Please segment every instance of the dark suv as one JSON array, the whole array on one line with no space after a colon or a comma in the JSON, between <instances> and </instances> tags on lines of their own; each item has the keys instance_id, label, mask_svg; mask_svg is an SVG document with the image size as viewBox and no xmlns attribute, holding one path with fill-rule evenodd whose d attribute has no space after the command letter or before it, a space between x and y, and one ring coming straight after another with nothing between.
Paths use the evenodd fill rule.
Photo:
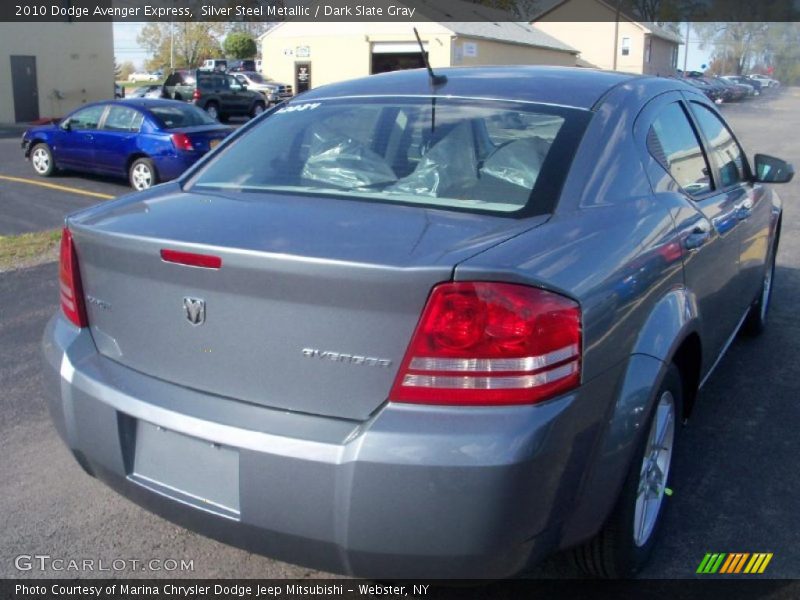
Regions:
<instances>
[{"instance_id":1,"label":"dark suv","mask_svg":"<svg viewBox=\"0 0 800 600\"><path fill-rule=\"evenodd\" d=\"M236 72L248 72L257 71L256 65L256 61L251 59L246 59L242 60L236 60L231 62L228 67L227 72L231 73Z\"/></svg>"},{"instance_id":2,"label":"dark suv","mask_svg":"<svg viewBox=\"0 0 800 600\"><path fill-rule=\"evenodd\" d=\"M199 70L177 70L168 77L164 85L164 97L192 102L209 113L214 118L223 122L232 116L257 116L265 110L266 102L263 95L254 91L250 91L232 76L222 73Z\"/></svg>"}]
</instances>

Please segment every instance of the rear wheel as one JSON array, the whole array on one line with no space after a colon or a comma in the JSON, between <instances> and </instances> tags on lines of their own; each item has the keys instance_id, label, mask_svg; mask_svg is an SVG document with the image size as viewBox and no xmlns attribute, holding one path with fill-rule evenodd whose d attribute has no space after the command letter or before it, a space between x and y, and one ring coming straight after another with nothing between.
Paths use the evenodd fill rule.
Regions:
<instances>
[{"instance_id":1,"label":"rear wheel","mask_svg":"<svg viewBox=\"0 0 800 600\"><path fill-rule=\"evenodd\" d=\"M255 103L251 111L251 117L254 118L262 114L265 110L265 104L261 102L256 102L258 103Z\"/></svg>"},{"instance_id":2,"label":"rear wheel","mask_svg":"<svg viewBox=\"0 0 800 600\"><path fill-rule=\"evenodd\" d=\"M34 146L31 152L30 157L31 163L35 172L40 176L45 177L51 176L55 170L55 166L51 150L47 144L39 143Z\"/></svg>"},{"instance_id":3,"label":"rear wheel","mask_svg":"<svg viewBox=\"0 0 800 600\"><path fill-rule=\"evenodd\" d=\"M650 556L662 521L668 497L665 492L669 484L671 461L682 408L682 384L679 370L673 363L668 369L656 396L656 401L647 424L647 432L640 443L631 465L616 506L607 522L597 536L582 546L574 550L574 557L579 567L590 575L606 578L623 578L631 576L642 568Z\"/></svg>"},{"instance_id":4,"label":"rear wheel","mask_svg":"<svg viewBox=\"0 0 800 600\"><path fill-rule=\"evenodd\" d=\"M758 336L765 330L773 286L775 270L775 256L777 252L777 240L770 251L767 262L761 288L749 311L743 326L743 332L750 336Z\"/></svg>"},{"instance_id":5,"label":"rear wheel","mask_svg":"<svg viewBox=\"0 0 800 600\"><path fill-rule=\"evenodd\" d=\"M131 187L138 191L142 191L148 189L159 182L156 170L152 161L147 158L139 158L132 163L129 172L129 179Z\"/></svg>"}]
</instances>

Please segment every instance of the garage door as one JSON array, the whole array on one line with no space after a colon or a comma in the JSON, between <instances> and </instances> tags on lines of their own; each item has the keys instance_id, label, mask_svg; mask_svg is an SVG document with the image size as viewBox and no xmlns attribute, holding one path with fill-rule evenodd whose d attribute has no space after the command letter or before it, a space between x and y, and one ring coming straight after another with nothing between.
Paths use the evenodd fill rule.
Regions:
<instances>
[{"instance_id":1,"label":"garage door","mask_svg":"<svg viewBox=\"0 0 800 600\"><path fill-rule=\"evenodd\" d=\"M417 42L376 42L372 44L372 50L371 73L373 74L404 69L424 68L425 64ZM423 42L426 56L428 53L428 44Z\"/></svg>"}]
</instances>

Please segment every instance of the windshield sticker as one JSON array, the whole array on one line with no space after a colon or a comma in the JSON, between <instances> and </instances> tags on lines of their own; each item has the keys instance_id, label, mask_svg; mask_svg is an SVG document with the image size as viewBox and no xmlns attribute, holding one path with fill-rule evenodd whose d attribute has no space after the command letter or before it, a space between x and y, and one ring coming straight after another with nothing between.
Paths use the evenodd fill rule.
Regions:
<instances>
[{"instance_id":1,"label":"windshield sticker","mask_svg":"<svg viewBox=\"0 0 800 600\"><path fill-rule=\"evenodd\" d=\"M322 103L316 102L314 103L306 103L286 106L278 110L275 114L278 114L310 110L314 110L319 107Z\"/></svg>"}]
</instances>

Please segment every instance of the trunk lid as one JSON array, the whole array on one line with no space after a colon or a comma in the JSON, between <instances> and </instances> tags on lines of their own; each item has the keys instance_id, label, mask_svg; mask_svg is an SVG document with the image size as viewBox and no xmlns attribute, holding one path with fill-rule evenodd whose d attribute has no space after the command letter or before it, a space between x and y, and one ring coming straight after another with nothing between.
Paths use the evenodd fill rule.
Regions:
<instances>
[{"instance_id":1,"label":"trunk lid","mask_svg":"<svg viewBox=\"0 0 800 600\"><path fill-rule=\"evenodd\" d=\"M385 400L432 285L450 279L456 264L546 220L545 216L522 220L344 200L257 194L182 193L176 185L173 192L155 190L81 213L68 221L75 239L91 331L100 353L139 372L184 386L269 407L357 420L367 419ZM214 255L223 261L220 269L199 268L162 261L161 249ZM203 300L206 320L198 325L191 323L184 299Z\"/></svg>"}]
</instances>

